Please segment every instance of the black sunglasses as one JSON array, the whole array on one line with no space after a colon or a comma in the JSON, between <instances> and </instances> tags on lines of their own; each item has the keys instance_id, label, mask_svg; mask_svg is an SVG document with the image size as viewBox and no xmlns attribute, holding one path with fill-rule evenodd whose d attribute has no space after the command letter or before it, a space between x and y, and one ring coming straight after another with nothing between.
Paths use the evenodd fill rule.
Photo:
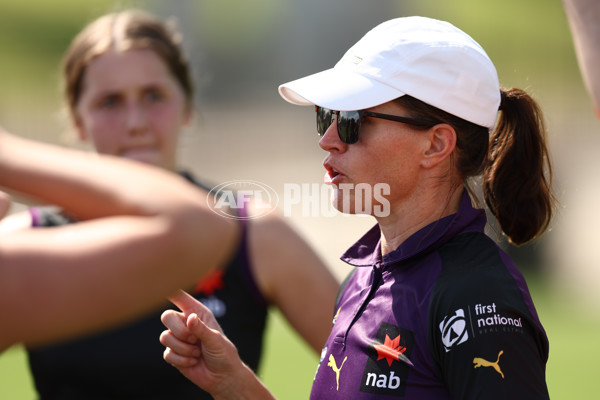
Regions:
<instances>
[{"instance_id":1,"label":"black sunglasses","mask_svg":"<svg viewBox=\"0 0 600 400\"><path fill-rule=\"evenodd\" d=\"M336 115L338 135L341 141L346 144L353 144L357 142L359 137L359 131L362 120L365 116L370 117L384 119L407 124L419 127L428 128L440 124L438 122L427 120L378 113L364 110L352 111L338 111L332 110L315 105L317 118L317 132L322 137L333 122L333 115Z\"/></svg>"}]
</instances>

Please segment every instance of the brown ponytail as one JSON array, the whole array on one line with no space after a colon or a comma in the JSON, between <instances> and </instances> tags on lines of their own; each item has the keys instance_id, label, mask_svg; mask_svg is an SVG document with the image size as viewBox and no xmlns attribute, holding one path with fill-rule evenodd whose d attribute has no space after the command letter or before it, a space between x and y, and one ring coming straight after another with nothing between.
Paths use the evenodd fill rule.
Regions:
<instances>
[{"instance_id":1,"label":"brown ponytail","mask_svg":"<svg viewBox=\"0 0 600 400\"><path fill-rule=\"evenodd\" d=\"M495 129L490 137L488 157L483 173L483 191L485 202L497 219L502 229L507 235L511 243L518 245L523 244L538 237L548 228L553 212L555 201L551 192L552 171L545 139L545 128L541 111L535 101L525 92L519 89L510 89L501 93L500 115Z\"/></svg>"},{"instance_id":2,"label":"brown ponytail","mask_svg":"<svg viewBox=\"0 0 600 400\"><path fill-rule=\"evenodd\" d=\"M470 122L427 104L410 96L399 97L396 102L406 108L411 117L428 119L451 125L457 133L457 145L454 155L454 164L463 180L467 189L472 193L467 183L468 179L482 175L483 196L486 204L497 219L501 228L512 244L520 245L537 238L543 234L548 227L552 217L555 201L551 191L552 172L545 139L545 129L541 112L536 102L524 91L517 89L501 91L500 115L495 129L490 138L488 129Z\"/></svg>"}]
</instances>

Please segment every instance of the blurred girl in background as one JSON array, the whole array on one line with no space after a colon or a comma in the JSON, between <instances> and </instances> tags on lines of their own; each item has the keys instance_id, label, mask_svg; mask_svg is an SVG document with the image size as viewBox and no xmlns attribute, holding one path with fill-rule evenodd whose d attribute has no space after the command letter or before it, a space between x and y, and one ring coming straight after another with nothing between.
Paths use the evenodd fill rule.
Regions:
<instances>
[{"instance_id":1,"label":"blurred girl in background","mask_svg":"<svg viewBox=\"0 0 600 400\"><path fill-rule=\"evenodd\" d=\"M150 164L184 177L190 184L209 190L210 186L196 179L191 172L177 168L177 144L180 131L193 119L193 87L189 66L181 48L181 35L172 27L141 11L124 11L103 16L92 22L75 37L65 56L63 67L66 100L73 127L81 139L92 143L97 152ZM208 277L184 288L210 307L226 333L236 345L243 360L254 370L259 367L268 308L274 304L315 352L320 351L329 331L338 283L319 257L293 229L274 213L254 219L252 206L238 210L241 238L225 264L209 262L212 272ZM28 349L31 371L41 399L143 398L148 399L196 399L211 398L162 360L162 348L157 339L163 329L160 319L161 307L154 313L121 328L54 346ZM48 227L76 222L77 218L61 210L34 206L27 213L15 215L3 224L11 229L28 226ZM178 257L170 259L174 274L178 273ZM197 257L199 270L208 266L204 257ZM143 286L145 280L135 280L130 285Z\"/></svg>"}]
</instances>

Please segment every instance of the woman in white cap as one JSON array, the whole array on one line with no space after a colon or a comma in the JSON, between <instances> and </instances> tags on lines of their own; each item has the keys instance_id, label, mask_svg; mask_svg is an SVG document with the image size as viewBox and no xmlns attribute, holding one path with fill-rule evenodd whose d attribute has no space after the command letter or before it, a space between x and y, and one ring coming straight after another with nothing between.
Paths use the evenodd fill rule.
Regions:
<instances>
[{"instance_id":1,"label":"woman in white cap","mask_svg":"<svg viewBox=\"0 0 600 400\"><path fill-rule=\"evenodd\" d=\"M533 99L520 89L501 90L496 71L484 50L469 36L449 23L420 17L390 19L369 32L347 52L334 68L282 85L279 89L283 99L295 104L316 106L320 147L327 151L325 180L334 187L334 205L344 212L362 212L370 207L387 206L388 213L373 213L378 223L341 257L356 268L348 277L338 298L332 331L322 352L311 395L315 399L375 399L379 398L436 399L508 398L531 399L549 398L544 376L549 344L524 279L508 256L484 232L486 215L477 205L472 179L482 175L483 198L510 242L519 245L538 238L548 228L553 210L550 169L541 113ZM162 318L170 331L163 332L162 341L167 347L164 358L197 383L223 398L247 384L257 391L255 398L270 396L239 362L226 361L218 354L235 354L220 335L198 322L204 318L210 327L217 327L200 307L182 296L175 300L184 313L166 312ZM368 191L347 189L360 185L374 186L383 183L389 186L383 202L375 197L359 197Z\"/></svg>"}]
</instances>

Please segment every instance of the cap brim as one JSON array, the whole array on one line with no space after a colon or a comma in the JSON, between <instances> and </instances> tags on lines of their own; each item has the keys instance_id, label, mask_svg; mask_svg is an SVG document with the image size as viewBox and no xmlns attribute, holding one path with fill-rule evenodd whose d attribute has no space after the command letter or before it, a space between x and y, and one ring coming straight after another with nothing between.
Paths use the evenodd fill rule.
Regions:
<instances>
[{"instance_id":1,"label":"cap brim","mask_svg":"<svg viewBox=\"0 0 600 400\"><path fill-rule=\"evenodd\" d=\"M306 77L283 84L279 86L279 92L283 99L293 104L300 105L317 105L322 107L340 111L359 110L365 109L379 105L405 95L406 93L354 72L338 68L333 68Z\"/></svg>"}]
</instances>

